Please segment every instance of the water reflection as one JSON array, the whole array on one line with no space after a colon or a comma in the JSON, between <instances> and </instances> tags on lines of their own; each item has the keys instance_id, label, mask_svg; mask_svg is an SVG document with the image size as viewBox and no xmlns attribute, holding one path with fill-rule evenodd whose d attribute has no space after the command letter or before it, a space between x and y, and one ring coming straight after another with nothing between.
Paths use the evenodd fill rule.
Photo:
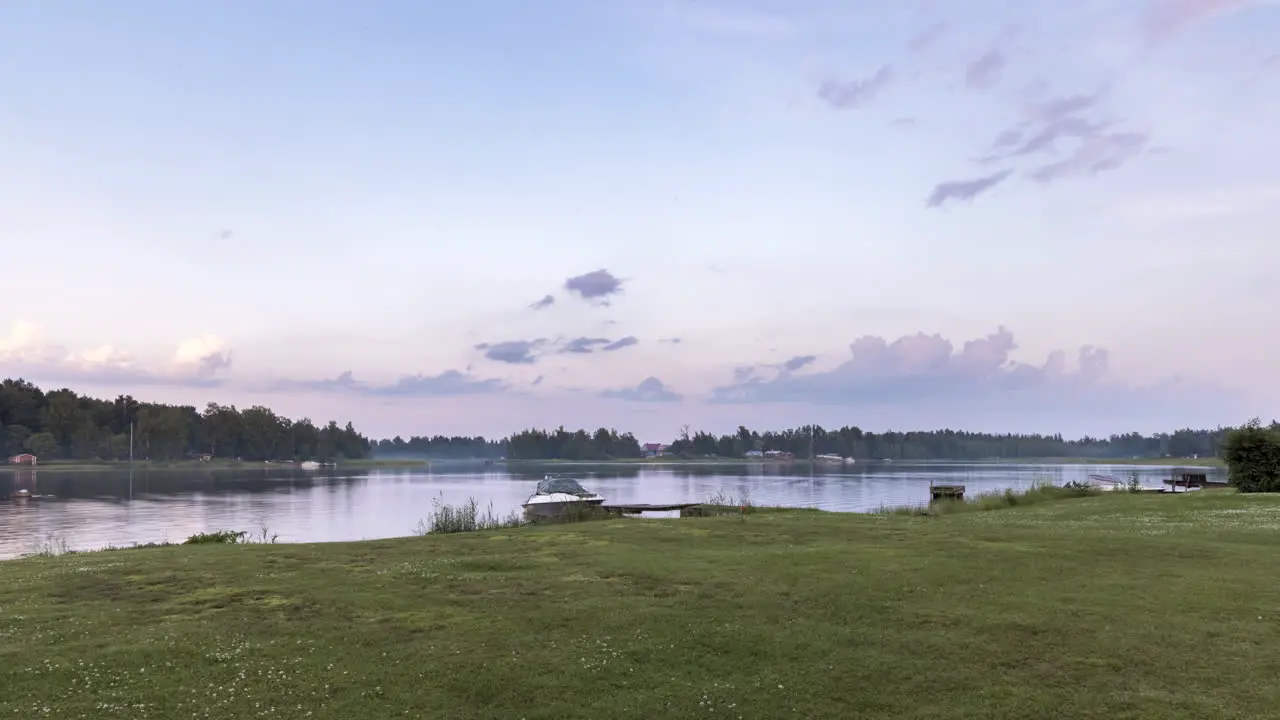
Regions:
<instances>
[{"instance_id":1,"label":"water reflection","mask_svg":"<svg viewBox=\"0 0 1280 720\"><path fill-rule=\"evenodd\" d=\"M433 469L387 469L364 472L325 471L313 472L274 468L249 470L61 472L35 468L0 473L0 559L29 552L53 538L79 550L157 541L181 541L192 533L228 529L256 531L264 525L286 542L354 540L407 535L431 511L433 500L457 504L472 497L501 515L517 509L547 471L573 476L614 503L698 502L717 494L749 498L754 504L820 508L835 511L862 511L927 502L930 483L966 484L968 494L1029 487L1039 481L1060 484L1099 472L1123 479L1134 473L1147 485L1158 485L1172 470L1164 467L951 463L869 463L828 468L777 464L653 466L619 465L522 467L508 470L499 466L449 466ZM12 499L20 489L38 497L19 501ZM1211 478L1224 478L1222 470L1209 469Z\"/></svg>"}]
</instances>

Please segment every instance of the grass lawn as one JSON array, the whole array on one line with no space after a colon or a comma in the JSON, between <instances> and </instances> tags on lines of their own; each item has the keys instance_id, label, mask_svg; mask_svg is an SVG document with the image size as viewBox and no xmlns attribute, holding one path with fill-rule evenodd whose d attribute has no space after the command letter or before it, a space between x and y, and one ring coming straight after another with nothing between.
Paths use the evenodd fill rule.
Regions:
<instances>
[{"instance_id":1,"label":"grass lawn","mask_svg":"<svg viewBox=\"0 0 1280 720\"><path fill-rule=\"evenodd\" d=\"M168 547L0 562L0 718L674 718L1275 718L1280 699L1280 498L1208 491L1181 495L1116 494L937 517L786 512L660 521L631 519L349 544Z\"/></svg>"}]
</instances>

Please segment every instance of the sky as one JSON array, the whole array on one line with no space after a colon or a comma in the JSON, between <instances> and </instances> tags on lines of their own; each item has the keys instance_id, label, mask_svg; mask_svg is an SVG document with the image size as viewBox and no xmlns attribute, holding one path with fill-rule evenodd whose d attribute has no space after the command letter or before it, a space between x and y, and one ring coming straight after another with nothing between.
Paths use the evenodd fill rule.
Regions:
<instances>
[{"instance_id":1,"label":"sky","mask_svg":"<svg viewBox=\"0 0 1280 720\"><path fill-rule=\"evenodd\" d=\"M1280 306L1280 6L1278 0L1010 0L866 2L847 0L489 0L472 3L298 0L193 2L64 0L0 5L0 238L5 268L0 299L0 375L97 395L191 404L267 405L287 416L352 421L369 435L504 434L528 427L618 427L647 441L671 439L684 425L713 431L805 425L1088 434L1214 426L1280 415L1276 308Z\"/></svg>"}]
</instances>

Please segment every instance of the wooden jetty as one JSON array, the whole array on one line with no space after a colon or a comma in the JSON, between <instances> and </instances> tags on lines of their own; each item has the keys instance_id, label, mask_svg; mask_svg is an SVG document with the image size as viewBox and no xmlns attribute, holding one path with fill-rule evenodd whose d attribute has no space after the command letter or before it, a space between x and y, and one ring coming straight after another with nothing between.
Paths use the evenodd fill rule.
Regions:
<instances>
[{"instance_id":1,"label":"wooden jetty","mask_svg":"<svg viewBox=\"0 0 1280 720\"><path fill-rule=\"evenodd\" d=\"M688 510L691 515L699 513L694 509L701 509L702 503L672 503L670 504L606 504L599 506L604 510L611 513L621 515L636 515L646 512L666 512L679 511L683 517Z\"/></svg>"},{"instance_id":2,"label":"wooden jetty","mask_svg":"<svg viewBox=\"0 0 1280 720\"><path fill-rule=\"evenodd\" d=\"M936 485L930 484L930 490L931 502L935 502L945 500L963 500L965 491L965 486L952 484Z\"/></svg>"},{"instance_id":3,"label":"wooden jetty","mask_svg":"<svg viewBox=\"0 0 1280 720\"><path fill-rule=\"evenodd\" d=\"M1207 472L1201 469L1192 469L1180 468L1173 471L1171 478L1163 481L1165 485L1170 485L1172 490L1176 491L1180 487L1188 489L1197 488L1224 488L1229 486L1228 481L1209 480Z\"/></svg>"}]
</instances>

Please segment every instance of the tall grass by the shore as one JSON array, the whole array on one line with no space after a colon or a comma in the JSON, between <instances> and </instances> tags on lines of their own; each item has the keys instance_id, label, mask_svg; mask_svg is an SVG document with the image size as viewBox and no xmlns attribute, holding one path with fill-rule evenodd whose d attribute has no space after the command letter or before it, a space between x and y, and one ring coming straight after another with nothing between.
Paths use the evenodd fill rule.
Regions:
<instances>
[{"instance_id":1,"label":"tall grass by the shore","mask_svg":"<svg viewBox=\"0 0 1280 720\"><path fill-rule=\"evenodd\" d=\"M1000 491L980 494L961 500L943 500L932 502L928 505L901 507L885 507L878 511L882 514L920 516L940 516L960 513L989 511L1056 501L1094 496L1101 493L1100 488L1080 483L1069 483L1063 487L1044 482L1021 491L1010 488Z\"/></svg>"},{"instance_id":2,"label":"tall grass by the shore","mask_svg":"<svg viewBox=\"0 0 1280 720\"><path fill-rule=\"evenodd\" d=\"M474 496L457 506L444 503L442 496L432 499L433 511L424 519L420 520L413 532L418 535L425 535L429 533L456 533L519 527L529 523L520 514L514 511L504 516L496 515L491 502L483 512Z\"/></svg>"}]
</instances>

